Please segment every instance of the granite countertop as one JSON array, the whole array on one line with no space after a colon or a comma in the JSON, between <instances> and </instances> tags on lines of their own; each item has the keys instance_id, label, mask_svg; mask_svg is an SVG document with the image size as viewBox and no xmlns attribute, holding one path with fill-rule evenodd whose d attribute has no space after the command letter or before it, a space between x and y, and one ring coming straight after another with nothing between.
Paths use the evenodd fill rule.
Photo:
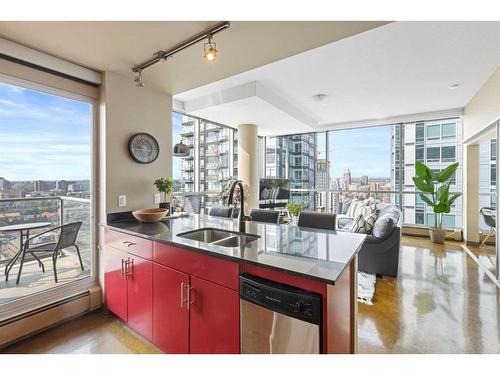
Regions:
<instances>
[{"instance_id":1,"label":"granite countertop","mask_svg":"<svg viewBox=\"0 0 500 375\"><path fill-rule=\"evenodd\" d=\"M194 250L209 253L213 255L267 267L330 284L334 284L360 249L365 239L365 235L345 232L316 229L302 228L292 225L272 224L257 222L246 222L246 233L261 237L245 246L235 247L224 247L176 236L181 233L201 228L215 228L238 232L238 220L215 217L201 214L190 214L190 216L165 219L157 223L141 223L134 218L126 215L113 218L108 217L108 222L107 226L111 229L148 239Z\"/></svg>"}]
</instances>

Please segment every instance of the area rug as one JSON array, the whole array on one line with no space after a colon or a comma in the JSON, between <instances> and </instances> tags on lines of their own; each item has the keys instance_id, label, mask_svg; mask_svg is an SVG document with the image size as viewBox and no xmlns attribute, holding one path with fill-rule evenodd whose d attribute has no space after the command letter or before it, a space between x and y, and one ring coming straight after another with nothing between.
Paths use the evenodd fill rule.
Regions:
<instances>
[{"instance_id":1,"label":"area rug","mask_svg":"<svg viewBox=\"0 0 500 375\"><path fill-rule=\"evenodd\" d=\"M362 272L358 272L358 279L357 296L358 302L365 303L363 304L373 305L373 301L374 297L376 280L376 275Z\"/></svg>"}]
</instances>

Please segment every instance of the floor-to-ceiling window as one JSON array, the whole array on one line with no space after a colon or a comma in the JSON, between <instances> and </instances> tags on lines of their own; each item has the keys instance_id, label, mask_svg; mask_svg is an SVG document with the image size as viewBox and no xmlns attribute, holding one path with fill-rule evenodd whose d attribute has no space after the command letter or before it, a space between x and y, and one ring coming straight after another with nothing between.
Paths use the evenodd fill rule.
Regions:
<instances>
[{"instance_id":1,"label":"floor-to-ceiling window","mask_svg":"<svg viewBox=\"0 0 500 375\"><path fill-rule=\"evenodd\" d=\"M0 83L0 137L2 150L0 154L0 263L2 271L0 282L0 304L10 303L59 288L93 275L94 267L94 230L92 213L93 201L92 167L93 163L93 130L94 108L92 99L19 80L7 79ZM56 243L61 234L60 225L81 223L75 240L81 255L81 264L75 247L62 249L56 256L57 284L54 275L52 244ZM27 250L36 248L48 250L33 255ZM3 271L9 274L7 281Z\"/></svg>"},{"instance_id":2,"label":"floor-to-ceiling window","mask_svg":"<svg viewBox=\"0 0 500 375\"><path fill-rule=\"evenodd\" d=\"M462 127L460 119L459 118L405 123L286 136L266 137L265 142L264 178L288 178L290 182L292 201L303 205L304 209L321 211L340 212L343 201L355 197L363 199L373 197L383 202L397 204L403 211L405 224L412 225L432 226L434 217L431 208L426 206L416 191L412 178L414 174L416 160L426 163L434 172L438 172L454 162L459 162L460 166L452 179L451 191L462 191ZM447 228L462 228L462 200L458 199L452 207L452 211L448 214L443 215L443 225ZM496 163L490 169L492 175L496 173Z\"/></svg>"},{"instance_id":3,"label":"floor-to-ceiling window","mask_svg":"<svg viewBox=\"0 0 500 375\"><path fill-rule=\"evenodd\" d=\"M202 209L206 212L213 206L218 204L219 194L228 178L237 174L237 131L229 127L218 124L199 118L173 112L173 145L181 141L190 148L190 156L182 158L173 158L173 168L174 190L174 206L182 205L183 195L192 193L201 195Z\"/></svg>"}]
</instances>

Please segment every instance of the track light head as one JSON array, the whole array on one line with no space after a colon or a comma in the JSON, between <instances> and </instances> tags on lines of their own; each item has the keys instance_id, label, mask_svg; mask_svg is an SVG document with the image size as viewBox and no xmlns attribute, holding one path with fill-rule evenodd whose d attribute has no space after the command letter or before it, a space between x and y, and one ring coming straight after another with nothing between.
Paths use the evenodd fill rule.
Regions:
<instances>
[{"instance_id":1,"label":"track light head","mask_svg":"<svg viewBox=\"0 0 500 375\"><path fill-rule=\"evenodd\" d=\"M216 43L213 40L212 35L209 35L208 40L208 42L204 44L204 57L208 62L212 62L216 60L218 52L216 47Z\"/></svg>"}]
</instances>

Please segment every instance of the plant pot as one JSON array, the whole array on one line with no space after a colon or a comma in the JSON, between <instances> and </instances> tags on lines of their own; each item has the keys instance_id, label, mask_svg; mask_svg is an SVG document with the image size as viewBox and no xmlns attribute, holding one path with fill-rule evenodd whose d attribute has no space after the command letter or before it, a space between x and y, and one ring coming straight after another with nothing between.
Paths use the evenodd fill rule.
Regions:
<instances>
[{"instance_id":1,"label":"plant pot","mask_svg":"<svg viewBox=\"0 0 500 375\"><path fill-rule=\"evenodd\" d=\"M431 228L429 230L431 242L439 244L444 244L446 231L443 229Z\"/></svg>"},{"instance_id":2,"label":"plant pot","mask_svg":"<svg viewBox=\"0 0 500 375\"><path fill-rule=\"evenodd\" d=\"M159 204L159 208L163 208L168 209L167 217L168 216L169 216L171 212L170 206L171 206L170 202L163 202Z\"/></svg>"}]
</instances>

